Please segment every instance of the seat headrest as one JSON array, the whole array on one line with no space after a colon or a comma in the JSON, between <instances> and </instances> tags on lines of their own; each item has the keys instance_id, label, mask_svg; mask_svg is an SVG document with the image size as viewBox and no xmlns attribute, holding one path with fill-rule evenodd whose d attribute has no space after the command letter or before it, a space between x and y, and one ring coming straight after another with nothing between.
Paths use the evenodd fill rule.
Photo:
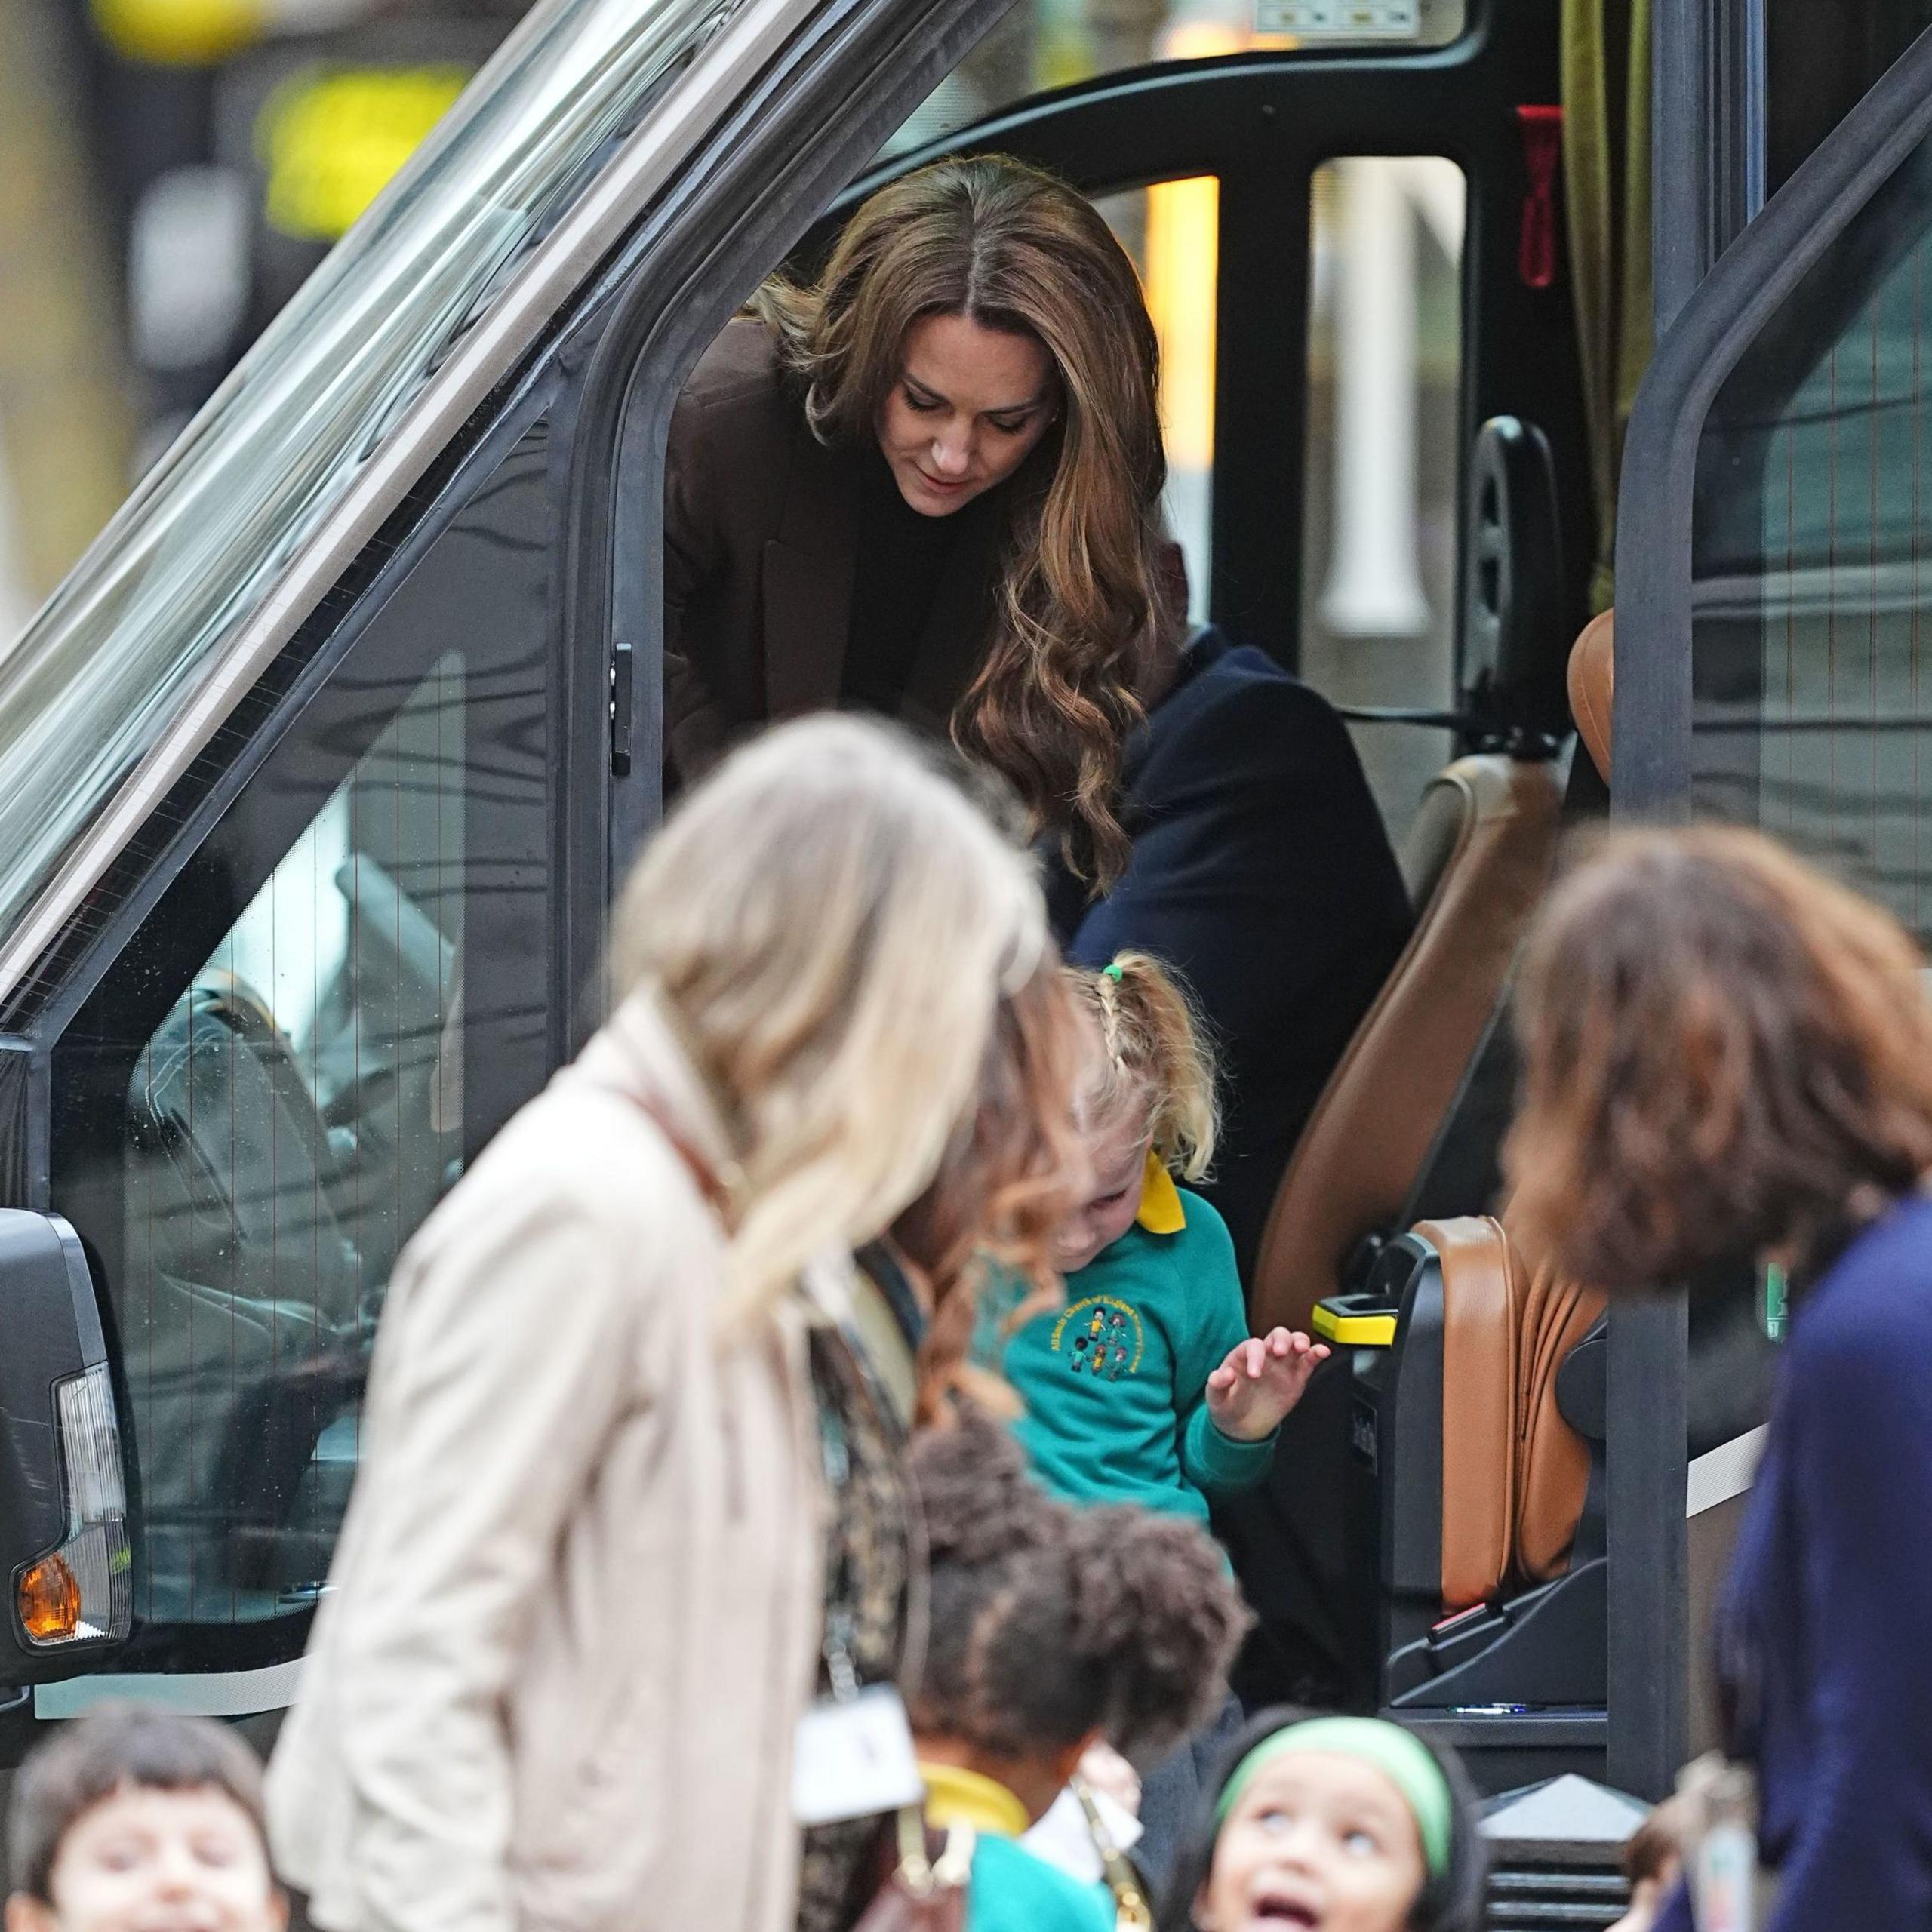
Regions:
<instances>
[{"instance_id":1,"label":"seat headrest","mask_svg":"<svg viewBox=\"0 0 1932 1932\"><path fill-rule=\"evenodd\" d=\"M1472 451L1467 494L1462 681L1465 706L1484 722L1500 742L1524 731L1539 739L1558 740L1567 734L1566 706L1552 648L1564 623L1564 553L1554 462L1548 439L1537 426L1512 417L1497 417L1481 426Z\"/></svg>"},{"instance_id":2,"label":"seat headrest","mask_svg":"<svg viewBox=\"0 0 1932 1932\"><path fill-rule=\"evenodd\" d=\"M1600 776L1609 783L1611 764L1614 641L1614 610L1607 610L1591 620L1578 637L1570 654L1567 669L1567 689L1571 712L1583 743Z\"/></svg>"},{"instance_id":3,"label":"seat headrest","mask_svg":"<svg viewBox=\"0 0 1932 1932\"><path fill-rule=\"evenodd\" d=\"M1524 932L1547 886L1561 830L1562 792L1552 764L1483 753L1457 761L1431 784L1441 835L1427 851L1405 841L1405 880L1417 898L1418 919L1410 940L1312 1109L1278 1188L1250 1278L1250 1314L1260 1333L1276 1324L1305 1327L1318 1301L1337 1292L1342 1266L1365 1235L1391 1226L1400 1215L1487 1033Z\"/></svg>"}]
</instances>

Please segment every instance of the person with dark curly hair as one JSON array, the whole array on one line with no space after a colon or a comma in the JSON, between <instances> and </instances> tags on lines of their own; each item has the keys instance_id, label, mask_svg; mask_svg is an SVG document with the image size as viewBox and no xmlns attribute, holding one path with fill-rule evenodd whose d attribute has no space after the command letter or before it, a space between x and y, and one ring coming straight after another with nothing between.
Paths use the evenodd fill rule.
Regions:
<instances>
[{"instance_id":1,"label":"person with dark curly hair","mask_svg":"<svg viewBox=\"0 0 1932 1932\"><path fill-rule=\"evenodd\" d=\"M1932 1926L1932 1018L1918 948L1892 916L1752 831L1709 827L1627 832L1606 842L1554 893L1529 943L1518 989L1524 1101L1506 1149L1513 1221L1571 1278L1620 1291L1697 1285L1735 1262L1776 1261L1789 1271L1792 1309L1764 1455L1739 1537L1717 1634L1731 1754L1755 1763L1761 1787L1760 1853L1780 1883L1767 1932ZM1684 1932L1690 1919L1681 1890L1659 1920L1659 1932Z\"/></svg>"},{"instance_id":2,"label":"person with dark curly hair","mask_svg":"<svg viewBox=\"0 0 1932 1932\"><path fill-rule=\"evenodd\" d=\"M1037 1859L1017 1841L1051 1805L1091 1745L1103 1740L1133 1758L1158 1756L1217 1707L1247 1615L1216 1546L1196 1524L1132 1507L1072 1509L1036 1485L1011 1433L980 1412L968 1410L950 1426L926 1432L909 1458L931 1555L930 1636L923 1671L906 1691L932 1825L974 1831L967 1932L1109 1932L1114 1914L1105 1894Z\"/></svg>"},{"instance_id":3,"label":"person with dark curly hair","mask_svg":"<svg viewBox=\"0 0 1932 1932\"><path fill-rule=\"evenodd\" d=\"M1392 1721L1275 1709L1258 1715L1233 1740L1209 1792L1194 1841L1178 1861L1159 1921L1161 1932L1253 1932L1284 1925L1315 1929L1314 1932L1478 1932L1484 1922L1486 1861L1475 1802L1454 1755Z\"/></svg>"}]
</instances>

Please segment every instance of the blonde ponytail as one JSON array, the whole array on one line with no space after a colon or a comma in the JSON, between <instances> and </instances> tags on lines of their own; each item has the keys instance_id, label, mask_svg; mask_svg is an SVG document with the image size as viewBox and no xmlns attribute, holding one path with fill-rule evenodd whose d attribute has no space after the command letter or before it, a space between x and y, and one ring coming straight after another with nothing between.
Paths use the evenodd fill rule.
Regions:
<instances>
[{"instance_id":1,"label":"blonde ponytail","mask_svg":"<svg viewBox=\"0 0 1932 1932\"><path fill-rule=\"evenodd\" d=\"M1106 1066L1098 1104L1103 1109L1131 1099L1146 1106L1154 1152L1171 1172L1189 1182L1205 1178L1211 1166L1219 1125L1215 1058L1206 1028L1177 977L1148 953L1125 950L1099 973L1069 969L1099 1024Z\"/></svg>"}]
</instances>

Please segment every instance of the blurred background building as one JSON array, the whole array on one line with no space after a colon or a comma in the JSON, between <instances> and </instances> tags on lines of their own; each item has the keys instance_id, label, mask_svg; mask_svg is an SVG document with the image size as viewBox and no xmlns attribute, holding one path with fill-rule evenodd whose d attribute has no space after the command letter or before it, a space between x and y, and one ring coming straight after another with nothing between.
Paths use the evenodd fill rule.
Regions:
<instances>
[{"instance_id":1,"label":"blurred background building","mask_svg":"<svg viewBox=\"0 0 1932 1932\"><path fill-rule=\"evenodd\" d=\"M11 639L143 472L223 380L263 326L392 174L524 11L518 0L0 0L0 648ZM1462 177L1447 161L1373 158L1331 165L1315 182L1312 282L1315 328L1303 667L1331 694L1440 704L1449 697L1454 615ZM891 143L895 152L943 136L1023 96L1161 58L1195 59L1292 43L1335 8L1331 0L1023 0ZM1204 592L1212 485L1217 183L1203 178L1112 198L1105 211L1141 269L1164 344L1164 405L1172 469L1169 515ZM1440 750L1409 734L1367 733L1362 746L1392 817L1403 816ZM1395 0L1402 38L1446 42L1463 27L1465 0Z\"/></svg>"}]
</instances>

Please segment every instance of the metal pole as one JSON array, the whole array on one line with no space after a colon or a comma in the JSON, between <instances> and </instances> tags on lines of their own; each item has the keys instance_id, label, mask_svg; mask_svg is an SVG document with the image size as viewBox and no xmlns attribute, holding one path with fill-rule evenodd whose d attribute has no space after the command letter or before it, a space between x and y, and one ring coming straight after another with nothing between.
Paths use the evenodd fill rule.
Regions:
<instances>
[{"instance_id":1,"label":"metal pole","mask_svg":"<svg viewBox=\"0 0 1932 1932\"><path fill-rule=\"evenodd\" d=\"M1711 0L1654 0L1652 17L1652 245L1655 336L1660 341L1715 258L1712 242L1706 183L1709 146L1715 132L1706 115L1714 38Z\"/></svg>"},{"instance_id":2,"label":"metal pole","mask_svg":"<svg viewBox=\"0 0 1932 1932\"><path fill-rule=\"evenodd\" d=\"M1652 61L1652 241L1656 336L1661 338L1715 260L1763 206L1765 192L1765 28L1764 0L1654 0Z\"/></svg>"},{"instance_id":3,"label":"metal pole","mask_svg":"<svg viewBox=\"0 0 1932 1932\"><path fill-rule=\"evenodd\" d=\"M1668 1795L1686 1749L1688 1696L1686 1413L1687 1303L1681 1294L1613 1301L1608 1321L1607 1391L1609 1419L1607 1509L1609 1547L1607 1780L1614 1786L1653 1800Z\"/></svg>"},{"instance_id":4,"label":"metal pole","mask_svg":"<svg viewBox=\"0 0 1932 1932\"><path fill-rule=\"evenodd\" d=\"M1607 1518L1610 1550L1607 1777L1613 1785L1654 1799L1669 1791L1687 1745L1689 1655L1685 1510L1687 1468L1687 1303L1677 1294L1614 1303L1609 1321ZM1757 214L1764 199L1764 29L1763 0L1655 0L1652 18L1652 238L1655 334L1660 343L1720 255ZM1619 816L1675 816L1689 810L1688 769L1668 774L1635 758L1621 761L1613 801ZM1687 634L1675 646L1688 654Z\"/></svg>"}]
</instances>

